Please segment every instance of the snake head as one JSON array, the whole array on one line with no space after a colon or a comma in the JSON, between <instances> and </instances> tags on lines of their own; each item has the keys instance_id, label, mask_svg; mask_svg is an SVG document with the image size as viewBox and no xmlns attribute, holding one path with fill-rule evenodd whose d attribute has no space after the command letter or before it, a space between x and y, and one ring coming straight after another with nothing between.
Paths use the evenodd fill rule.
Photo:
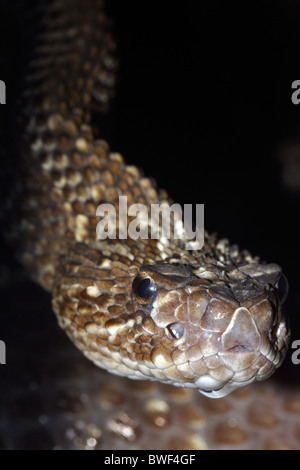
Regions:
<instances>
[{"instance_id":1,"label":"snake head","mask_svg":"<svg viewBox=\"0 0 300 470\"><path fill-rule=\"evenodd\" d=\"M138 372L165 382L180 386L197 388L203 394L213 398L223 397L238 388L255 381L261 381L270 376L283 361L288 345L290 333L281 307L287 295L288 285L280 267L274 264L246 264L227 266L208 265L204 269L200 267L175 263L144 266L140 268L132 284L132 293L140 320L137 337L140 342L143 338L144 354L140 354L140 364Z\"/></svg>"},{"instance_id":2,"label":"snake head","mask_svg":"<svg viewBox=\"0 0 300 470\"><path fill-rule=\"evenodd\" d=\"M225 396L235 389L270 376L283 361L288 345L290 332L281 307L287 295L288 284L279 266L273 264L260 264L256 262L214 263L205 262L196 264L168 260L135 265L127 256L114 253L105 255L97 249L83 244L78 244L61 262L61 273L57 280L53 295L53 306L60 324L83 353L97 365L113 373L135 379L149 379L184 387L196 388L205 395L215 398Z\"/></svg>"}]
</instances>

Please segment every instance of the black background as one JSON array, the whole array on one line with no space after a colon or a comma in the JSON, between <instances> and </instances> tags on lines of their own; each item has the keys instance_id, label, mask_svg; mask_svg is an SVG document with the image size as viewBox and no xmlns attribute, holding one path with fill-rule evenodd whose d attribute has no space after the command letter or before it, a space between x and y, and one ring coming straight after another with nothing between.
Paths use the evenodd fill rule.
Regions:
<instances>
[{"instance_id":1,"label":"black background","mask_svg":"<svg viewBox=\"0 0 300 470\"><path fill-rule=\"evenodd\" d=\"M166 188L173 199L180 203L205 203L205 226L209 231L213 231L266 260L281 264L290 282L290 297L287 305L293 328L293 338L299 338L299 267L300 256L298 223L300 211L299 195L285 187L282 180L282 168L277 157L280 146L299 137L300 107L291 102L291 83L300 76L300 34L299 25L300 7L296 1L280 2L244 2L240 5L232 2L185 2L171 6L166 2L132 2L128 4L112 1L109 10L114 22L120 58L120 72L116 98L105 130L112 148L121 152L127 161L142 167L146 175L154 176L160 187Z\"/></svg>"}]
</instances>

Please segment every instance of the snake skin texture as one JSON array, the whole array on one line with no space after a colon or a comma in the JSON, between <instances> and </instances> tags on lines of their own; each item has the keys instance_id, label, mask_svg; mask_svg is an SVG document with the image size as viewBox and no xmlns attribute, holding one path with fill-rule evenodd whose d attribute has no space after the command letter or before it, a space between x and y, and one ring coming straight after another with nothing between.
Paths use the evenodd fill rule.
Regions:
<instances>
[{"instance_id":1,"label":"snake skin texture","mask_svg":"<svg viewBox=\"0 0 300 470\"><path fill-rule=\"evenodd\" d=\"M6 316L6 321L12 331L16 322L20 308L27 306L19 332L14 332L14 340L10 344L11 353L7 367L13 370L9 380L2 380L3 404L0 421L0 447L10 449L115 449L132 450L136 449L181 450L226 449L299 449L300 435L300 404L298 390L270 379L263 382L242 388L223 398L213 400L192 389L181 388L150 381L136 381L112 375L96 367L77 350L58 327L49 305L49 297L37 287L30 293L29 282L14 282L9 290L0 290L4 298L11 295L17 287L20 296L15 296L11 310ZM20 349L24 352L20 358ZM14 310L13 319L9 320Z\"/></svg>"},{"instance_id":2,"label":"snake skin texture","mask_svg":"<svg viewBox=\"0 0 300 470\"><path fill-rule=\"evenodd\" d=\"M126 195L129 203L140 202L149 207L154 203L171 203L165 191L160 191L134 167L126 166L121 155L111 152L106 142L95 139L89 122L92 106L104 113L113 94L116 65L114 43L101 1L95 1L91 9L83 2L76 2L76 8L70 8L71 2L53 1L44 16L45 29L40 35L34 58L30 64L25 85L22 127L26 129L22 146L22 168L13 202L20 211L10 236L18 247L22 241L19 257L37 282L52 294L52 304L60 325L83 353L97 365L115 374L135 379L155 379L164 384L115 378L92 367L73 352L77 366L78 390L62 400L63 406L74 405L73 416L80 409L81 419L75 418L71 428L64 424L65 434L58 447L82 448L147 448L146 436L153 435L152 446L158 448L154 436L159 428L165 432L164 448L196 449L235 446L243 449L251 431L248 422L264 429L263 447L267 448L286 447L280 436L274 438L273 428L278 426L282 432L284 417L266 410L259 396L270 399L270 410L277 406L298 412L298 398L278 399L273 386L244 389L215 402L200 396L197 390L211 397L223 397L237 388L269 377L282 362L289 342L289 332L282 310L284 282L280 268L274 264L262 264L248 253L206 234L204 248L198 252L184 251L184 242L176 240L112 240L103 243L96 238L96 208L102 202L112 203L118 212L118 196ZM150 303L140 294L139 285L146 278L155 289L155 296ZM129 412L137 400L148 430L144 432L138 419ZM91 414L96 409L105 422L105 430L92 422ZM186 428L185 438L179 439L174 430L182 418ZM247 417L239 426L241 408ZM67 381L61 389L72 390ZM257 394L259 400L253 405L253 394ZM272 428L269 439L265 431L268 427ZM236 414L230 415L233 402ZM87 367L83 380L80 372ZM297 435L294 431L294 444L296 448ZM256 442L262 441L258 432ZM41 420L54 416L50 413Z\"/></svg>"},{"instance_id":3,"label":"snake skin texture","mask_svg":"<svg viewBox=\"0 0 300 470\"><path fill-rule=\"evenodd\" d=\"M282 302L277 287L281 277L281 270L276 264L264 265L250 255L213 236L206 235L203 250L190 252L184 249L185 240L145 239L115 239L102 242L96 238L97 207L101 202L112 203L119 214L118 196L126 196L128 203L138 202L150 209L151 204L171 204L164 192L158 192L148 178L143 177L136 167L125 166L121 155L110 152L106 142L95 140L88 124L91 101L94 95L103 111L109 101L115 78L114 44L101 2L95 2L94 9L86 11L85 3L70 11L68 3L53 2L44 20L46 29L39 38L34 58L30 63L24 95L24 124L26 131L23 146L22 184L16 196L20 213L14 232L23 245L20 259L42 286L53 293L53 308L61 325L75 343L94 363L114 373L137 379L150 378L180 386L194 387L216 399L243 385L269 377L283 360L289 339L289 333L281 308ZM139 294L139 284L144 280L150 283L156 294L151 303ZM124 229L120 221L116 231Z\"/></svg>"}]
</instances>

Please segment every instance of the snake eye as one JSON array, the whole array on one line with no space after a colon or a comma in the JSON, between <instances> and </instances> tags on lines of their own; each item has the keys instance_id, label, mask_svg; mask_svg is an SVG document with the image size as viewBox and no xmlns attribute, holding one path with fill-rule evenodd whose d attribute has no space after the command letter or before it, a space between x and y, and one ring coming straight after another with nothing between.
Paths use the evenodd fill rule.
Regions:
<instances>
[{"instance_id":1,"label":"snake eye","mask_svg":"<svg viewBox=\"0 0 300 470\"><path fill-rule=\"evenodd\" d=\"M138 303L151 307L156 295L156 287L155 285L150 278L142 278L138 276L134 279L132 287L134 294Z\"/></svg>"},{"instance_id":2,"label":"snake eye","mask_svg":"<svg viewBox=\"0 0 300 470\"><path fill-rule=\"evenodd\" d=\"M289 285L286 277L282 274L279 280L276 285L279 297L281 303L284 303L288 295L289 289Z\"/></svg>"}]
</instances>

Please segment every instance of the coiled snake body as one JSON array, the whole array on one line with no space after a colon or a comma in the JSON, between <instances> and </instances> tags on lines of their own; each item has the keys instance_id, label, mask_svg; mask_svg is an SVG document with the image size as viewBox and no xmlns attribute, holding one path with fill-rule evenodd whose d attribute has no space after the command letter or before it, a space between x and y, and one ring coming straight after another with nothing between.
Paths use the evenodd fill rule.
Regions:
<instances>
[{"instance_id":1,"label":"coiled snake body","mask_svg":"<svg viewBox=\"0 0 300 470\"><path fill-rule=\"evenodd\" d=\"M19 210L11 236L20 248L20 258L38 282L53 295L53 308L60 324L83 353L97 365L113 373L136 379L152 379L179 386L195 388L206 395L218 398L256 380L260 381L270 376L281 363L287 350L289 333L282 310L286 286L279 265L261 264L258 259L223 240L206 234L203 250L187 251L183 240L150 240L98 240L96 234L96 209L101 202L112 203L118 212L118 199L121 194L127 196L128 204L139 202L150 208L152 203L171 203L164 191L160 191L134 167L126 165L120 155L110 151L105 141L95 139L89 122L91 108L96 104L101 112L105 111L111 98L115 77L114 43L101 0L90 2L52 1L44 15L44 27L27 74L24 95L22 126L24 130L20 182L15 191L14 201Z\"/></svg>"}]
</instances>

